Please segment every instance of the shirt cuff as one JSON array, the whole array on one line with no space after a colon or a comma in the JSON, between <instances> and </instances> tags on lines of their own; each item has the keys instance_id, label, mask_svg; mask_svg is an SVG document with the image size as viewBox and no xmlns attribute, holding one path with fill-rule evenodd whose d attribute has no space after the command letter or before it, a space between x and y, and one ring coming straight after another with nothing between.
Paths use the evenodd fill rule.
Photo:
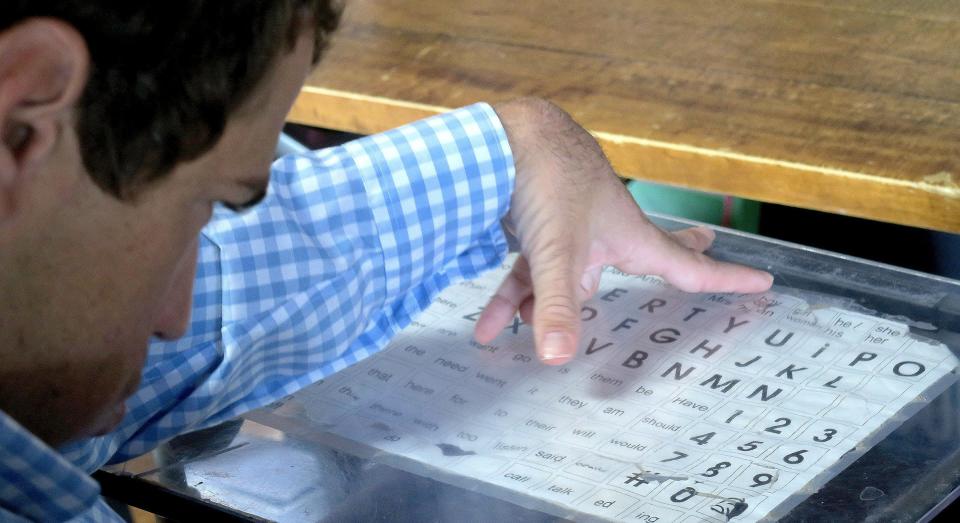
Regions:
<instances>
[{"instance_id":1,"label":"shirt cuff","mask_svg":"<svg viewBox=\"0 0 960 523\"><path fill-rule=\"evenodd\" d=\"M514 162L505 131L492 107L486 104L477 104L347 144L346 149L357 164L378 231L382 250L387 296L399 296L408 292L426 277L440 272L452 279L471 278L502 261L507 245L500 223L508 211L515 178Z\"/></svg>"}]
</instances>

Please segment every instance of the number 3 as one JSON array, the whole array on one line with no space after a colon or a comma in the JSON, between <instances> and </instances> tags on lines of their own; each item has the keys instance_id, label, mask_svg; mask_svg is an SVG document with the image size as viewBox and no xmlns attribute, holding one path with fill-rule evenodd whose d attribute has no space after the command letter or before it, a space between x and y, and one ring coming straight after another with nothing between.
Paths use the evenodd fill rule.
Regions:
<instances>
[{"instance_id":1,"label":"number 3","mask_svg":"<svg viewBox=\"0 0 960 523\"><path fill-rule=\"evenodd\" d=\"M823 436L813 436L813 440L817 442L826 442L832 439L834 435L836 435L838 431L836 429L828 428L823 430Z\"/></svg>"}]
</instances>

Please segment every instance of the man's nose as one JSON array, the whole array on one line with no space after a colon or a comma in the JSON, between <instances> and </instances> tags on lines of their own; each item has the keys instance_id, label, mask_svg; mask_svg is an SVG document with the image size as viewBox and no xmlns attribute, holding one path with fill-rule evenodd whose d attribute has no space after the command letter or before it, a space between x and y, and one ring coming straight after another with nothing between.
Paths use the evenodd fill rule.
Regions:
<instances>
[{"instance_id":1,"label":"man's nose","mask_svg":"<svg viewBox=\"0 0 960 523\"><path fill-rule=\"evenodd\" d=\"M171 340L181 337L186 333L189 323L192 304L192 298L193 284L196 270L198 242L194 240L192 244L185 252L177 263L172 281L162 301L154 323L154 335L162 339Z\"/></svg>"}]
</instances>

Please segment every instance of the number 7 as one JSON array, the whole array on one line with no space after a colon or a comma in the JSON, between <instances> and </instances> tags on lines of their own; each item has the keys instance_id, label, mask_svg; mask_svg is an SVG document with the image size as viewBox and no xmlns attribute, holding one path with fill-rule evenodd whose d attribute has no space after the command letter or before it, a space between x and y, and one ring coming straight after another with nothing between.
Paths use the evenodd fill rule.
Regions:
<instances>
[{"instance_id":1,"label":"number 7","mask_svg":"<svg viewBox=\"0 0 960 523\"><path fill-rule=\"evenodd\" d=\"M673 451L673 453L677 456L661 460L661 462L667 462L682 459L688 456L688 454L678 451Z\"/></svg>"}]
</instances>

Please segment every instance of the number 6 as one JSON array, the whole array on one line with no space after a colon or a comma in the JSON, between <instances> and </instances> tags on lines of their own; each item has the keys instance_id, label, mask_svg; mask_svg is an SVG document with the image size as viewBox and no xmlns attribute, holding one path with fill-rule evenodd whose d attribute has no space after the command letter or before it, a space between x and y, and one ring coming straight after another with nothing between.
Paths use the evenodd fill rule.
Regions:
<instances>
[{"instance_id":1,"label":"number 6","mask_svg":"<svg viewBox=\"0 0 960 523\"><path fill-rule=\"evenodd\" d=\"M786 455L783 459L784 462L788 464L795 465L803 462L804 460L803 454L808 450L802 449Z\"/></svg>"}]
</instances>

